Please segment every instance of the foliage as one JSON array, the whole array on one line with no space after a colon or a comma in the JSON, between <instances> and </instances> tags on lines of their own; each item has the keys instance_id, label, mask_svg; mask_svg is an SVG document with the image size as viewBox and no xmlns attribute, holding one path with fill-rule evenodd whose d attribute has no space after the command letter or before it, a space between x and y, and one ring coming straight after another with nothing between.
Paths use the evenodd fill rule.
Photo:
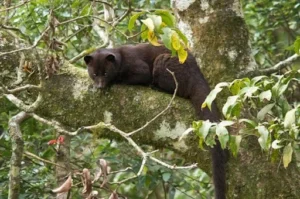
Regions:
<instances>
[{"instance_id":1,"label":"foliage","mask_svg":"<svg viewBox=\"0 0 300 199\"><path fill-rule=\"evenodd\" d=\"M214 137L217 136L223 148L229 147L233 154L237 156L241 141L245 136L256 136L262 150L270 152L273 159L276 159L278 152L282 152L282 161L285 168L291 161L293 151L299 147L298 143L300 130L300 106L299 102L288 101L293 93L289 86L295 82L300 83L300 70L296 71L291 71L283 75L272 75L271 77L263 76L258 76L251 79L247 78L237 79L232 82L228 83L223 82L218 84L211 92L201 107L210 107L218 93L227 88L231 94L222 108L222 112L225 120L218 123L212 123L208 121L202 121L194 122L193 126L194 130L199 137L200 148L203 142L210 146L215 145ZM236 133L230 135L226 127L231 127Z\"/></svg>"},{"instance_id":2,"label":"foliage","mask_svg":"<svg viewBox=\"0 0 300 199\"><path fill-rule=\"evenodd\" d=\"M157 40L161 40L166 47L172 51L172 55L177 55L181 64L186 60L188 54L187 53L188 41L184 34L177 28L175 26L175 19L173 15L169 11L163 10L155 10L152 15L148 14L146 19L140 21L144 24L141 25L141 38L144 40L148 39L151 44L155 46L159 46L161 45ZM131 17L129 21L128 28L131 32L133 30L135 22L139 17L143 16L147 12L140 12L135 14ZM160 39L156 38L159 37Z\"/></svg>"},{"instance_id":3,"label":"foliage","mask_svg":"<svg viewBox=\"0 0 300 199\"><path fill-rule=\"evenodd\" d=\"M289 46L292 45L295 40L296 40L296 36L300 34L300 17L298 11L300 7L300 4L298 0L281 1L279 0L243 0L243 8L246 22L249 28L251 36L252 51L257 63L263 68L269 67L291 55L292 52L284 50Z\"/></svg>"}]
</instances>

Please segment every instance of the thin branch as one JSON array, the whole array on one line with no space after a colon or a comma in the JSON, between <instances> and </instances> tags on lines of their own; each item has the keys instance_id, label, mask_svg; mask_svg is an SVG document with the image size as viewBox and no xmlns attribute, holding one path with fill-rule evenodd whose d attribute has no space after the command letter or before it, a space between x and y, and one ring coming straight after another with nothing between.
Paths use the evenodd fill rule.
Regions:
<instances>
[{"instance_id":1,"label":"thin branch","mask_svg":"<svg viewBox=\"0 0 300 199\"><path fill-rule=\"evenodd\" d=\"M64 168L66 168L60 165L50 161L42 158L34 154L27 151L26 152L25 150L24 155L30 158L33 158L45 163L46 163L59 167Z\"/></svg>"},{"instance_id":2,"label":"thin branch","mask_svg":"<svg viewBox=\"0 0 300 199\"><path fill-rule=\"evenodd\" d=\"M94 47L83 51L74 57L70 60L69 61L71 64L74 63L83 57L89 54L99 48L105 48L108 44L107 40L106 42L99 46Z\"/></svg>"},{"instance_id":3,"label":"thin branch","mask_svg":"<svg viewBox=\"0 0 300 199\"><path fill-rule=\"evenodd\" d=\"M35 102L30 105L26 105L23 101L19 99L15 96L12 94L4 94L5 97L14 104L20 109L28 113L33 112L39 105L42 101L42 96L43 95L39 94Z\"/></svg>"},{"instance_id":4,"label":"thin branch","mask_svg":"<svg viewBox=\"0 0 300 199\"><path fill-rule=\"evenodd\" d=\"M68 20L61 22L58 23L57 26L64 25L67 23L68 23L81 19L89 17L92 17L88 15L84 15L86 16L82 16L78 17Z\"/></svg>"},{"instance_id":5,"label":"thin branch","mask_svg":"<svg viewBox=\"0 0 300 199\"><path fill-rule=\"evenodd\" d=\"M127 178L117 182L110 182L108 183L112 185L115 184L120 185L125 183L126 182L137 178L139 176L135 175L134 176Z\"/></svg>"},{"instance_id":6,"label":"thin branch","mask_svg":"<svg viewBox=\"0 0 300 199\"><path fill-rule=\"evenodd\" d=\"M109 172L108 175L119 173L129 171L127 170L132 170L132 167L128 167L126 168L121 170Z\"/></svg>"},{"instance_id":7,"label":"thin branch","mask_svg":"<svg viewBox=\"0 0 300 199\"><path fill-rule=\"evenodd\" d=\"M12 89L8 89L4 87L4 86L3 84L1 88L0 86L0 90L4 90L3 91L8 94L12 94L26 90L40 90L41 88L40 86L34 85L28 85L30 84L26 85Z\"/></svg>"},{"instance_id":8,"label":"thin branch","mask_svg":"<svg viewBox=\"0 0 300 199\"><path fill-rule=\"evenodd\" d=\"M297 61L300 57L298 54L294 54L294 55L282 61L281 61L272 67L264 69L258 70L253 70L242 72L239 75L238 73L238 77L250 76L251 77L259 75L269 75L278 71L285 68L293 63L293 62Z\"/></svg>"},{"instance_id":9,"label":"thin branch","mask_svg":"<svg viewBox=\"0 0 300 199\"><path fill-rule=\"evenodd\" d=\"M24 2L19 4L15 6L13 6L0 10L0 12L2 12L17 8L22 6L30 2L30 0L25 0Z\"/></svg>"},{"instance_id":10,"label":"thin branch","mask_svg":"<svg viewBox=\"0 0 300 199\"><path fill-rule=\"evenodd\" d=\"M114 27L121 22L124 18L130 14L132 10L130 1L128 1L128 8L124 14L118 19L113 23L113 27Z\"/></svg>"},{"instance_id":11,"label":"thin branch","mask_svg":"<svg viewBox=\"0 0 300 199\"><path fill-rule=\"evenodd\" d=\"M45 34L50 28L50 26L47 26L47 27L42 33L39 38L35 41L33 45L25 48L17 49L12 51L1 53L0 52L0 56L1 56L14 53L27 50L30 50L38 45L39 42Z\"/></svg>"},{"instance_id":12,"label":"thin branch","mask_svg":"<svg viewBox=\"0 0 300 199\"><path fill-rule=\"evenodd\" d=\"M89 1L94 1L100 3L102 3L112 8L113 8L113 5L108 3L109 2L98 0L91 0Z\"/></svg>"},{"instance_id":13,"label":"thin branch","mask_svg":"<svg viewBox=\"0 0 300 199\"><path fill-rule=\"evenodd\" d=\"M172 170L185 169L190 169L195 168L197 167L197 163L192 164L188 166L182 166L170 165L158 159L151 156L149 156L149 160L150 159L159 164L168 168Z\"/></svg>"},{"instance_id":14,"label":"thin branch","mask_svg":"<svg viewBox=\"0 0 300 199\"><path fill-rule=\"evenodd\" d=\"M77 31L68 36L67 38L63 39L63 42L67 42L73 37L85 29L91 26L92 25L87 25L83 27Z\"/></svg>"},{"instance_id":15,"label":"thin branch","mask_svg":"<svg viewBox=\"0 0 300 199\"><path fill-rule=\"evenodd\" d=\"M59 133L69 134L72 132L65 130L62 126L64 125L62 125L58 122L53 120L51 121L48 120L41 117L34 113L30 113L29 115L38 121L44 124L51 126Z\"/></svg>"},{"instance_id":16,"label":"thin branch","mask_svg":"<svg viewBox=\"0 0 300 199\"><path fill-rule=\"evenodd\" d=\"M128 133L127 136L130 136L144 129L145 128L159 117L165 113L171 106L176 96L178 88L178 83L176 78L174 74L174 72L173 72L168 69L167 70L173 77L175 84L176 85L175 90L171 99L167 107L153 118L150 121L146 122L146 124L139 128L133 131Z\"/></svg>"},{"instance_id":17,"label":"thin branch","mask_svg":"<svg viewBox=\"0 0 300 199\"><path fill-rule=\"evenodd\" d=\"M148 156L145 152L143 155L143 159L139 170L137 174L137 176L140 176L143 170L145 165L148 158Z\"/></svg>"}]
</instances>

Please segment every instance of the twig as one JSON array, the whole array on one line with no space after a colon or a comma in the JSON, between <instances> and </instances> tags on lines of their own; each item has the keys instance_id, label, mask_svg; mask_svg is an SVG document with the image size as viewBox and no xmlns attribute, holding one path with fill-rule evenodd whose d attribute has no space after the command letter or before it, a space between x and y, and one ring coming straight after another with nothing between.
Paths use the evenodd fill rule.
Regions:
<instances>
[{"instance_id":1,"label":"twig","mask_svg":"<svg viewBox=\"0 0 300 199\"><path fill-rule=\"evenodd\" d=\"M128 167L126 168L121 170L109 172L108 175L119 173L129 171L127 170L132 170L132 167Z\"/></svg>"},{"instance_id":2,"label":"twig","mask_svg":"<svg viewBox=\"0 0 300 199\"><path fill-rule=\"evenodd\" d=\"M195 168L197 167L197 163L192 164L188 166L182 166L170 165L158 159L151 156L149 156L149 160L150 159L156 162L161 165L173 170L184 169L190 169Z\"/></svg>"},{"instance_id":3,"label":"twig","mask_svg":"<svg viewBox=\"0 0 300 199\"><path fill-rule=\"evenodd\" d=\"M112 26L114 27L122 21L125 17L129 15L132 10L130 1L128 1L128 8L124 14L118 19L114 22Z\"/></svg>"},{"instance_id":4,"label":"twig","mask_svg":"<svg viewBox=\"0 0 300 199\"><path fill-rule=\"evenodd\" d=\"M148 154L146 153L141 154L143 155L143 159L139 170L137 174L137 176L140 176L141 175L145 165L148 158Z\"/></svg>"},{"instance_id":5,"label":"twig","mask_svg":"<svg viewBox=\"0 0 300 199\"><path fill-rule=\"evenodd\" d=\"M18 52L22 51L29 50L37 46L39 42L45 34L50 28L50 26L47 26L47 27L42 33L39 38L35 41L33 45L25 48L17 49L15 50L2 53L0 53L0 57L1 56L9 54Z\"/></svg>"},{"instance_id":6,"label":"twig","mask_svg":"<svg viewBox=\"0 0 300 199\"><path fill-rule=\"evenodd\" d=\"M105 4L106 5L112 8L113 8L112 4L107 3L109 2L98 0L94 0L96 2ZM90 0L90 1L94 1L92 0Z\"/></svg>"},{"instance_id":7,"label":"twig","mask_svg":"<svg viewBox=\"0 0 300 199\"><path fill-rule=\"evenodd\" d=\"M172 75L175 82L176 88L175 86L175 90L171 99L167 107L153 118L150 121L146 122L146 124L139 128L133 131L128 133L127 136L130 136L140 131L145 128L154 121L168 110L171 106L176 96L178 88L178 83L176 78L174 74L174 72L173 72L168 69L166 70Z\"/></svg>"},{"instance_id":8,"label":"twig","mask_svg":"<svg viewBox=\"0 0 300 199\"><path fill-rule=\"evenodd\" d=\"M87 55L99 48L105 48L108 44L108 42L103 43L102 45L91 48L87 50L85 50L80 53L76 56L74 57L70 60L69 61L71 64L74 63L86 55Z\"/></svg>"},{"instance_id":9,"label":"twig","mask_svg":"<svg viewBox=\"0 0 300 199\"><path fill-rule=\"evenodd\" d=\"M117 182L110 182L108 183L113 185L114 184L120 185L123 184L128 181L132 180L138 177L139 176L135 175L134 176L127 178Z\"/></svg>"},{"instance_id":10,"label":"twig","mask_svg":"<svg viewBox=\"0 0 300 199\"><path fill-rule=\"evenodd\" d=\"M22 6L30 2L30 0L25 0L24 2L15 6L13 6L0 10L0 12L2 12L17 8Z\"/></svg>"},{"instance_id":11,"label":"twig","mask_svg":"<svg viewBox=\"0 0 300 199\"><path fill-rule=\"evenodd\" d=\"M294 55L282 61L281 61L272 67L264 69L258 70L253 70L242 72L238 74L238 77L251 76L251 77L259 75L269 75L282 69L288 66L299 59L300 57L298 54L294 54Z\"/></svg>"},{"instance_id":12,"label":"twig","mask_svg":"<svg viewBox=\"0 0 300 199\"><path fill-rule=\"evenodd\" d=\"M36 159L42 162L50 164L58 167L64 168L66 168L60 165L55 163L48 160L46 160L34 154L27 151L25 151L24 154L25 156Z\"/></svg>"},{"instance_id":13,"label":"twig","mask_svg":"<svg viewBox=\"0 0 300 199\"><path fill-rule=\"evenodd\" d=\"M53 127L58 133L70 134L71 132L64 129L60 123L56 121L50 121L41 117L34 113L30 113L29 115L35 119L40 122L48 125Z\"/></svg>"},{"instance_id":14,"label":"twig","mask_svg":"<svg viewBox=\"0 0 300 199\"><path fill-rule=\"evenodd\" d=\"M12 89L6 89L2 84L2 88L1 86L0 89L3 88L1 89L5 91L4 92L8 94L12 94L26 90L32 89L39 90L42 88L40 86L32 85L28 85L30 84L26 85Z\"/></svg>"},{"instance_id":15,"label":"twig","mask_svg":"<svg viewBox=\"0 0 300 199\"><path fill-rule=\"evenodd\" d=\"M63 25L67 23L69 23L75 21L79 19L81 19L86 18L91 16L88 15L84 15L86 16L82 16L78 17L68 20L61 22L58 23L57 26Z\"/></svg>"},{"instance_id":16,"label":"twig","mask_svg":"<svg viewBox=\"0 0 300 199\"><path fill-rule=\"evenodd\" d=\"M68 42L69 40L80 32L87 28L91 26L92 25L87 25L83 27L74 33L73 33L66 38L62 40L64 41L62 42Z\"/></svg>"}]
</instances>

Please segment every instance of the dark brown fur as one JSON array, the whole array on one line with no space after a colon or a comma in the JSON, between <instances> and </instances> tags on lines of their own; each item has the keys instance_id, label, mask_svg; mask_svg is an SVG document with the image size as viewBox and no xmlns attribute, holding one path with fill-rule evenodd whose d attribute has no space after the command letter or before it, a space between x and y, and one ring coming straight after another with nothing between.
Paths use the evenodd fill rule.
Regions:
<instances>
[{"instance_id":1,"label":"dark brown fur","mask_svg":"<svg viewBox=\"0 0 300 199\"><path fill-rule=\"evenodd\" d=\"M137 84L141 84L148 85L152 83L152 76L153 64L156 57L161 54L169 52L169 50L162 46L158 47L152 46L148 44L140 44L135 46L133 45L125 45L118 48L110 49L99 49L91 55L85 56L84 59L88 67L88 71L89 75L95 82L95 86L99 88L103 88L107 86L112 83Z\"/></svg>"},{"instance_id":2,"label":"dark brown fur","mask_svg":"<svg viewBox=\"0 0 300 199\"><path fill-rule=\"evenodd\" d=\"M175 89L175 83L171 74L166 69L173 71L178 82L178 89L177 94L178 96L190 99L196 111L198 119L209 120L213 122L219 121L220 117L217 108L215 104L212 105L212 111L206 108L205 107L202 111L201 106L210 91L208 84L200 70L194 57L189 53L188 57L184 64L180 64L177 57L171 57L169 50L162 46L158 48L148 44L140 44L135 46L131 45L125 45L121 47L112 49L100 49L91 55L85 57L84 59L88 67L88 71L91 78L94 80L96 87L103 88L111 84L116 83L153 85L158 88L169 93L173 93ZM215 196L216 199L225 199L225 159L224 152L221 148L220 144L217 140L217 145L211 149L212 156L213 174L216 195Z\"/></svg>"}]
</instances>

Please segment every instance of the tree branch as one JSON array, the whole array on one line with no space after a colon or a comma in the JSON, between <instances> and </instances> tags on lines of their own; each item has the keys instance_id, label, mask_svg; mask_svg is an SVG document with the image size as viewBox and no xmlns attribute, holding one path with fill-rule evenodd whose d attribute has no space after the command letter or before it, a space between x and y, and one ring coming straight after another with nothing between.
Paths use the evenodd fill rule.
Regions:
<instances>
[{"instance_id":1,"label":"tree branch","mask_svg":"<svg viewBox=\"0 0 300 199\"><path fill-rule=\"evenodd\" d=\"M21 176L20 174L21 168L21 164L24 144L20 127L20 125L28 116L24 111L20 112L14 116L9 120L9 130L11 138L12 146L12 153L10 165L9 180L9 191L8 198L11 199L17 199L19 195L20 185Z\"/></svg>"},{"instance_id":2,"label":"tree branch","mask_svg":"<svg viewBox=\"0 0 300 199\"><path fill-rule=\"evenodd\" d=\"M178 88L178 83L176 78L174 72L173 72L168 69L167 70L172 76L174 80L175 84L175 86L176 86L172 97L167 107L153 118L149 121L147 121L147 123L141 127L133 131L128 133L127 136L131 136L136 133L144 129L150 124L154 121L159 117L162 115L171 107L172 103L174 100L176 96Z\"/></svg>"},{"instance_id":3,"label":"tree branch","mask_svg":"<svg viewBox=\"0 0 300 199\"><path fill-rule=\"evenodd\" d=\"M258 70L252 70L239 73L238 75L239 79L241 77L249 76L251 77L261 75L269 75L273 73L277 72L282 69L283 69L299 59L300 57L298 54L294 54L294 55L282 61L281 61L272 67L264 69Z\"/></svg>"},{"instance_id":4,"label":"tree branch","mask_svg":"<svg viewBox=\"0 0 300 199\"><path fill-rule=\"evenodd\" d=\"M2 12L17 8L22 6L30 2L30 0L25 0L24 2L19 4L15 6L13 6L0 10L0 12Z\"/></svg>"}]
</instances>

